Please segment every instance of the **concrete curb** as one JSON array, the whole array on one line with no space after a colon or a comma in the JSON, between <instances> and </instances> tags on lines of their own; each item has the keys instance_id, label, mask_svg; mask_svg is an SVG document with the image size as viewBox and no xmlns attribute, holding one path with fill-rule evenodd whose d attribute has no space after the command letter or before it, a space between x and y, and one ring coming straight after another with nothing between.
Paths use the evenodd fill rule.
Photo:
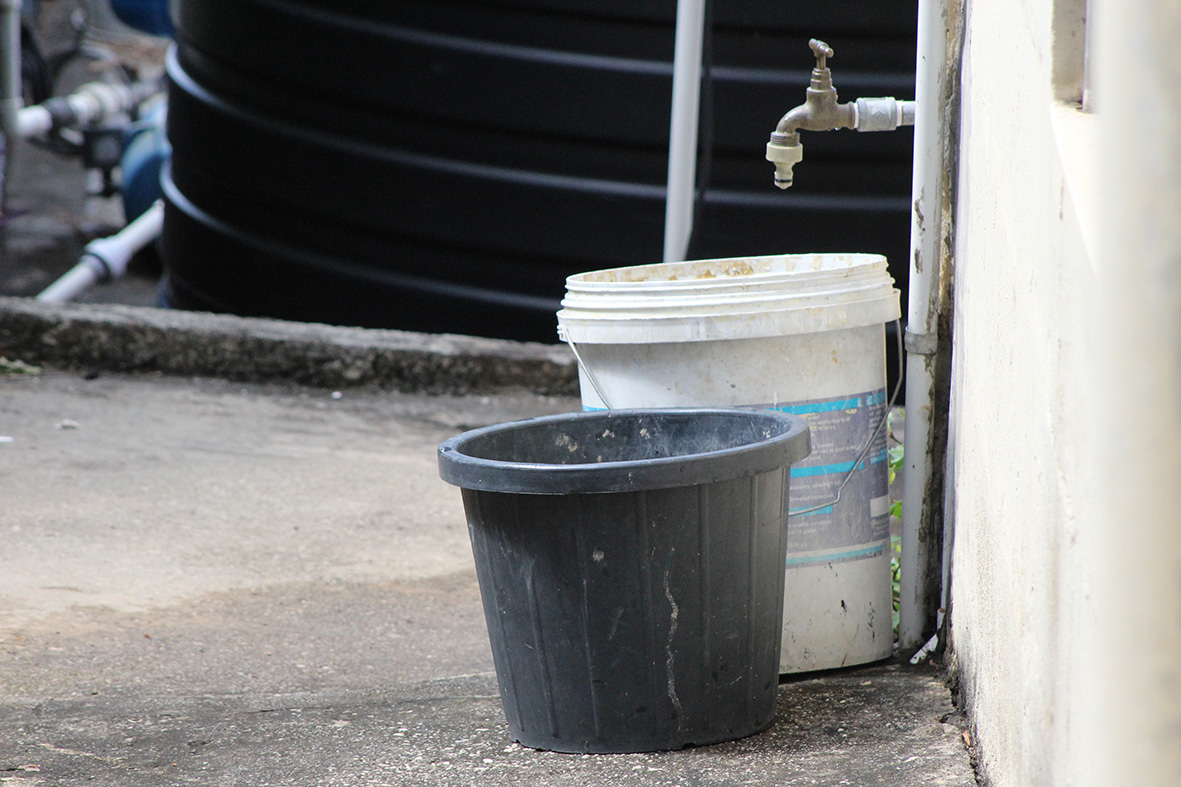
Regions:
<instances>
[{"instance_id":1,"label":"concrete curb","mask_svg":"<svg viewBox=\"0 0 1181 787\"><path fill-rule=\"evenodd\" d=\"M202 376L254 382L283 381L324 388L374 386L407 392L460 394L514 389L549 395L578 395L577 367L571 352L565 346L515 342L476 337L343 327L130 306L41 303L31 299L0 297L0 354L31 363L85 371L156 372L179 376Z\"/></svg>"}]
</instances>

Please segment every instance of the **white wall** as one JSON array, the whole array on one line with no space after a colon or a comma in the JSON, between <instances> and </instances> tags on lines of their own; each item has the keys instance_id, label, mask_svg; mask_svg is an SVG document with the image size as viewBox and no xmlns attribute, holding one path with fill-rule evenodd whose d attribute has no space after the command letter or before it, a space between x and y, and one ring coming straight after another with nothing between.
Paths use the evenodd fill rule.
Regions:
<instances>
[{"instance_id":1,"label":"white wall","mask_svg":"<svg viewBox=\"0 0 1181 787\"><path fill-rule=\"evenodd\" d=\"M1085 343L1095 282L1094 262L1079 227L1075 188L1059 150L1063 114L1075 112L1054 103L1050 2L997 0L969 4L965 25L959 187L956 221L952 426L955 540L953 554L953 642L987 771L996 786L1060 784L1071 760L1071 697L1075 683L1072 644L1090 612L1080 581L1086 574L1077 545L1080 521L1092 507L1080 450L1088 441Z\"/></svg>"},{"instance_id":2,"label":"white wall","mask_svg":"<svg viewBox=\"0 0 1181 787\"><path fill-rule=\"evenodd\" d=\"M1181 772L1181 520L1175 502L1181 483L1181 71L1181 10L1163 0L1100 0L1090 22L1101 35L1098 52L1119 51L1119 58L1097 58L1099 114L1088 115L1055 99L1077 89L1083 0L969 0L966 10L955 241L955 301L950 464L954 515L952 645L988 776L994 785L1104 784L1173 785Z\"/></svg>"},{"instance_id":3,"label":"white wall","mask_svg":"<svg viewBox=\"0 0 1181 787\"><path fill-rule=\"evenodd\" d=\"M1100 282L1104 318L1095 377L1102 399L1097 431L1101 463L1099 526L1093 555L1099 626L1093 637L1098 662L1089 684L1100 689L1085 695L1094 700L1090 745L1110 754L1099 762L1091 784L1175 785L1181 783L1181 405L1181 5L1173 0L1103 0L1098 11L1099 52L1098 93L1102 123Z\"/></svg>"}]
</instances>

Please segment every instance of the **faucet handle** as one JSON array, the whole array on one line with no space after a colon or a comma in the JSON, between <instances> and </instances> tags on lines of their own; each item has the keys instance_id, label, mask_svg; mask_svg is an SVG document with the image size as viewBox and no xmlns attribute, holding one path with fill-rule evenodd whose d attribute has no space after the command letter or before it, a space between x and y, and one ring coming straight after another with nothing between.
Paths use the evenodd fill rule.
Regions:
<instances>
[{"instance_id":1,"label":"faucet handle","mask_svg":"<svg viewBox=\"0 0 1181 787\"><path fill-rule=\"evenodd\" d=\"M815 55L817 62L817 69L822 70L826 68L826 59L832 57L834 53L831 47L826 43L818 39L810 39L809 45Z\"/></svg>"}]
</instances>

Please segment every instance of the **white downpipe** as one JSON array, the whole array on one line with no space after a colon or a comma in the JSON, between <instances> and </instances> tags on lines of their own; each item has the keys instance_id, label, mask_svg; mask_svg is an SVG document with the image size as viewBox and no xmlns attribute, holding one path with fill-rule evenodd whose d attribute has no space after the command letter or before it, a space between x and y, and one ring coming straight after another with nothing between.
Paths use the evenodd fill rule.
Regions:
<instances>
[{"instance_id":1,"label":"white downpipe","mask_svg":"<svg viewBox=\"0 0 1181 787\"><path fill-rule=\"evenodd\" d=\"M924 500L934 460L928 451L932 422L933 379L931 366L936 339L940 280L942 217L942 195L944 187L942 95L947 63L947 0L919 0L916 54L916 107L912 193L911 258L907 336L905 458L903 484L899 644L904 653L923 644L924 611L927 605L930 538L919 538L925 523L929 534L935 523L924 521Z\"/></svg>"},{"instance_id":2,"label":"white downpipe","mask_svg":"<svg viewBox=\"0 0 1181 787\"><path fill-rule=\"evenodd\" d=\"M670 137L663 260L669 262L684 261L692 228L696 169L701 70L704 34L705 0L678 0L673 71L673 90L670 123Z\"/></svg>"},{"instance_id":3,"label":"white downpipe","mask_svg":"<svg viewBox=\"0 0 1181 787\"><path fill-rule=\"evenodd\" d=\"M162 230L164 210L162 201L157 200L152 206L118 233L109 237L97 239L87 244L79 261L72 269L35 297L40 302L59 303L69 301L96 282L109 278L117 278L125 273L131 257L139 250L159 236Z\"/></svg>"},{"instance_id":4,"label":"white downpipe","mask_svg":"<svg viewBox=\"0 0 1181 787\"><path fill-rule=\"evenodd\" d=\"M0 129L7 138L11 139L17 136L17 114L23 104L21 66L21 0L0 0L0 50L3 54L3 61L0 65Z\"/></svg>"},{"instance_id":5,"label":"white downpipe","mask_svg":"<svg viewBox=\"0 0 1181 787\"><path fill-rule=\"evenodd\" d=\"M19 136L17 132L17 113L23 103L21 69L20 40L20 0L0 0L0 210L5 206L7 190L6 184L8 163Z\"/></svg>"}]
</instances>

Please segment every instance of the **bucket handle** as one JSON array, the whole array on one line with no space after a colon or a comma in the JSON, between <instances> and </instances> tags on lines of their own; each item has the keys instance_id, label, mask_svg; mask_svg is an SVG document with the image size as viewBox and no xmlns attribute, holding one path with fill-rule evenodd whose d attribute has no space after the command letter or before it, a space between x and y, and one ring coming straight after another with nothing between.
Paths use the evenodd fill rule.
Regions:
<instances>
[{"instance_id":1,"label":"bucket handle","mask_svg":"<svg viewBox=\"0 0 1181 787\"><path fill-rule=\"evenodd\" d=\"M903 384L903 374L905 366L905 356L903 350L903 336L899 318L895 319L894 323L896 331L898 355L898 377L893 391L880 420L862 448L856 460L841 482L833 500L803 509L789 510L788 516L793 517L815 512L825 508L834 507L840 502L843 490L861 465L874 441L885 425Z\"/></svg>"},{"instance_id":2,"label":"bucket handle","mask_svg":"<svg viewBox=\"0 0 1181 787\"><path fill-rule=\"evenodd\" d=\"M572 339L571 340L568 334L561 336L572 351L579 367L584 373L596 394L607 410L613 409L607 400L602 390L598 384L588 365L584 363Z\"/></svg>"}]
</instances>

